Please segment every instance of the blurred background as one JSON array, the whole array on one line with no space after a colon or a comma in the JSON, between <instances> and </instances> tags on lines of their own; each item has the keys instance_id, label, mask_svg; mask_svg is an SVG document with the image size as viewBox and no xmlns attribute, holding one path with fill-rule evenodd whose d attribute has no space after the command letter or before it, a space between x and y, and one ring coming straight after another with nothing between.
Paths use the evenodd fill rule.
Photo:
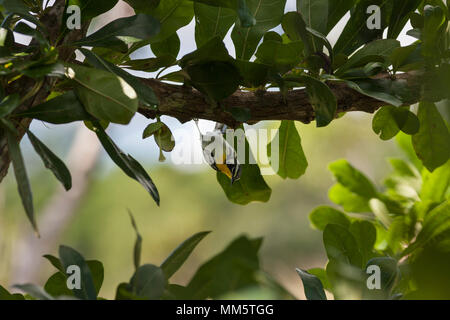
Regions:
<instances>
[{"instance_id":1,"label":"blurred background","mask_svg":"<svg viewBox=\"0 0 450 320\"><path fill-rule=\"evenodd\" d=\"M352 112L325 128L317 129L314 123L309 125L297 124L309 165L306 174L296 181L282 179L277 176L265 176L266 181L273 190L269 203L257 203L241 206L230 203L216 180L216 173L207 165L174 165L168 153L165 162L158 162L159 151L153 139L142 140L142 131L151 121L138 114L128 126L111 125L107 131L123 150L131 154L145 166L158 188L161 196L161 204L159 208L142 187L115 167L97 142L95 134L79 124L56 126L37 121L32 124L31 130L64 160L71 171L74 181L73 190L65 193L35 154L28 140L23 139L22 146L33 189L38 221L42 237L36 239L24 214L11 171L0 187L0 284L6 287L16 283L33 282L41 285L55 271L41 256L46 253L57 254L58 246L64 244L76 248L87 259L96 259L103 262L105 269L105 280L100 296L113 299L116 286L121 282L128 281L134 270L132 259L135 236L127 211L132 211L144 240L142 263L160 264L178 244L195 233L208 230L212 231L197 248L186 264L174 277L174 283L186 284L199 265L223 249L228 243L241 234L264 238L261 254L262 268L278 280L297 298L303 298L303 289L294 268L323 267L326 260L320 232L312 229L307 216L317 205L330 204L327 194L333 182L327 165L334 160L345 158L375 181L380 183L390 170L385 158L401 156L394 143L381 141L371 129L371 115ZM176 119L162 118L174 133L176 142L184 146L187 142L193 153L200 154L201 150L197 131L193 123L180 124ZM118 17L133 15L132 10L121 0L116 7L93 22L92 31ZM182 44L180 56L195 50L194 23L178 31ZM332 43L349 17L347 15L328 37ZM144 58L153 56L148 47L136 53L136 58ZM201 121L200 128L205 131L214 127L213 123ZM287 0L286 12L295 10L295 0ZM229 36L224 40L232 56L234 50ZM401 33L402 44L407 45L414 40ZM278 122L268 122L267 126L276 127ZM137 74L148 77L152 74Z\"/></svg>"}]
</instances>

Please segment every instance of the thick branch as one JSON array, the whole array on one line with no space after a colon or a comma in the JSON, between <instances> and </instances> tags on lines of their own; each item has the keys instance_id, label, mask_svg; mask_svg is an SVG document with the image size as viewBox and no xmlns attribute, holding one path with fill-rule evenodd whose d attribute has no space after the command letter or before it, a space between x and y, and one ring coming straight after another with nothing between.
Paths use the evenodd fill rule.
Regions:
<instances>
[{"instance_id":1,"label":"thick branch","mask_svg":"<svg viewBox=\"0 0 450 320\"><path fill-rule=\"evenodd\" d=\"M160 104L157 110L139 109L140 113L149 118L154 118L159 115L166 115L176 118L183 123L193 119L204 119L224 123L232 127L239 125L230 112L231 108L247 108L250 112L251 118L246 122L251 123L266 120L294 120L308 123L315 119L314 111L309 101L306 91L302 89L289 91L284 98L280 92L249 92L239 91L221 102L219 107L213 108L202 93L190 87L173 85L150 79L146 79L142 81L152 88L160 100ZM338 102L338 112L360 111L372 113L388 103L361 94L342 83L328 83ZM408 81L408 86L412 92L419 92L420 85L417 75L409 74L401 74L396 78Z\"/></svg>"}]
</instances>

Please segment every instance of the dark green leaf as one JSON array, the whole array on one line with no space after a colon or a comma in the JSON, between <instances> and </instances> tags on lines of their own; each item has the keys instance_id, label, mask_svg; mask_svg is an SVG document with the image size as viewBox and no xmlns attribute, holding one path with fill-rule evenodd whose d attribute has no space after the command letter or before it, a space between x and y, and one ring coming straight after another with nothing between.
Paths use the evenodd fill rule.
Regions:
<instances>
[{"instance_id":1,"label":"dark green leaf","mask_svg":"<svg viewBox=\"0 0 450 320\"><path fill-rule=\"evenodd\" d=\"M175 33L165 40L160 42L154 43L151 45L151 49L153 53L154 53L156 57L160 57L165 55L169 55L173 57L174 61L175 61L179 53L180 49L180 41L179 36Z\"/></svg>"},{"instance_id":2,"label":"dark green leaf","mask_svg":"<svg viewBox=\"0 0 450 320\"><path fill-rule=\"evenodd\" d=\"M95 128L96 133L99 139L109 156L128 176L137 181L146 189L153 198L159 206L160 199L158 191L156 187L151 179L145 170L134 158L129 155L126 155L123 151L119 149L102 128L97 124Z\"/></svg>"},{"instance_id":3,"label":"dark green leaf","mask_svg":"<svg viewBox=\"0 0 450 320\"><path fill-rule=\"evenodd\" d=\"M238 290L249 286L253 286L257 284L256 273L259 269L259 263L258 254L262 241L261 239L251 240L243 236L235 240L223 251L201 266L197 271L188 285L187 289L191 295L190 299L197 299L216 298L221 296L226 293Z\"/></svg>"},{"instance_id":4,"label":"dark green leaf","mask_svg":"<svg viewBox=\"0 0 450 320\"><path fill-rule=\"evenodd\" d=\"M332 224L328 224L325 228L323 234L323 241L327 254L327 255L330 260L334 259L343 263L351 264L358 267L362 267L362 259L361 255L359 251L358 245L354 237L349 230L339 225Z\"/></svg>"},{"instance_id":5,"label":"dark green leaf","mask_svg":"<svg viewBox=\"0 0 450 320\"><path fill-rule=\"evenodd\" d=\"M27 134L35 150L43 161L46 168L52 171L56 178L62 183L64 187L67 191L71 189L72 185L72 180L70 172L62 161L47 147L30 131L27 131Z\"/></svg>"},{"instance_id":6,"label":"dark green leaf","mask_svg":"<svg viewBox=\"0 0 450 320\"><path fill-rule=\"evenodd\" d=\"M0 103L0 118L6 117L18 107L20 103L20 96L16 93L14 93L4 98Z\"/></svg>"},{"instance_id":7,"label":"dark green leaf","mask_svg":"<svg viewBox=\"0 0 450 320\"><path fill-rule=\"evenodd\" d=\"M201 240L211 232L202 232L194 235L186 240L177 247L165 260L161 265L161 269L163 270L165 275L167 279L171 278L173 274L175 274L184 263Z\"/></svg>"},{"instance_id":8,"label":"dark green leaf","mask_svg":"<svg viewBox=\"0 0 450 320\"><path fill-rule=\"evenodd\" d=\"M389 28L387 36L389 38L393 38L393 39L397 38L410 18L410 14L415 11L422 1L423 0L405 0L401 1L394 1L392 13L390 17L389 24Z\"/></svg>"},{"instance_id":9,"label":"dark green leaf","mask_svg":"<svg viewBox=\"0 0 450 320\"><path fill-rule=\"evenodd\" d=\"M255 62L267 65L276 71L283 73L289 71L298 64L300 63L303 58L302 54L303 50L303 46L302 42L298 41L287 43L289 44L284 44L280 42L271 40L266 40L260 45L256 53L257 61Z\"/></svg>"},{"instance_id":10,"label":"dark green leaf","mask_svg":"<svg viewBox=\"0 0 450 320\"><path fill-rule=\"evenodd\" d=\"M266 32L280 24L284 11L286 0L247 0L247 4L250 11L253 15L256 21L255 25L250 27L246 27L238 23L233 30L231 36L236 49L236 58L244 60L250 60L260 41Z\"/></svg>"},{"instance_id":11,"label":"dark green leaf","mask_svg":"<svg viewBox=\"0 0 450 320\"><path fill-rule=\"evenodd\" d=\"M450 157L450 134L446 125L434 103L422 102L419 105L418 117L420 121L420 129L418 133L414 135L412 139L414 148L418 157L422 160L422 162L427 169L432 172L437 168L445 164Z\"/></svg>"},{"instance_id":12,"label":"dark green leaf","mask_svg":"<svg viewBox=\"0 0 450 320\"><path fill-rule=\"evenodd\" d=\"M300 277L301 277L303 284L305 295L308 300L327 300L322 283L321 282L317 277L311 274L304 270L299 269L297 268L296 270Z\"/></svg>"},{"instance_id":13,"label":"dark green leaf","mask_svg":"<svg viewBox=\"0 0 450 320\"><path fill-rule=\"evenodd\" d=\"M82 23L84 23L103 13L107 12L111 9L117 4L118 0L67 0L66 3L66 7L64 19L63 21L66 21L68 17L67 13L67 7L72 6L70 5L75 5L79 7L81 11L81 19Z\"/></svg>"},{"instance_id":14,"label":"dark green leaf","mask_svg":"<svg viewBox=\"0 0 450 320\"><path fill-rule=\"evenodd\" d=\"M15 176L18 187L19 194L21 198L23 206L35 232L38 234L38 230L35 219L34 214L33 198L30 184L26 170L22 154L20 148L19 143L16 136L8 130L6 130L6 134L8 143L8 149L10 158L11 158L14 169Z\"/></svg>"},{"instance_id":15,"label":"dark green leaf","mask_svg":"<svg viewBox=\"0 0 450 320\"><path fill-rule=\"evenodd\" d=\"M381 275L381 281L380 286L385 300L389 297L390 292L395 284L396 280L399 275L399 270L397 266L397 261L390 257L378 257L374 258L367 262L366 269L370 266L378 266L381 272L380 277Z\"/></svg>"},{"instance_id":16,"label":"dark green leaf","mask_svg":"<svg viewBox=\"0 0 450 320\"><path fill-rule=\"evenodd\" d=\"M375 244L377 235L376 230L373 224L367 221L361 220L363 221L353 221L349 227L349 231L354 237L359 247L362 258L364 264L372 255L373 248Z\"/></svg>"},{"instance_id":17,"label":"dark green leaf","mask_svg":"<svg viewBox=\"0 0 450 320\"><path fill-rule=\"evenodd\" d=\"M89 36L73 44L79 46L108 47L106 48L116 47L123 51L127 49L127 44L135 43L144 40L148 40L158 34L160 30L160 24L154 17L143 14L140 14L129 17L121 18L115 20Z\"/></svg>"},{"instance_id":18,"label":"dark green leaf","mask_svg":"<svg viewBox=\"0 0 450 320\"><path fill-rule=\"evenodd\" d=\"M36 119L55 124L63 124L76 121L91 120L92 116L86 112L84 108L73 91L69 91L65 93L36 106L31 109L20 114L20 116Z\"/></svg>"},{"instance_id":19,"label":"dark green leaf","mask_svg":"<svg viewBox=\"0 0 450 320\"><path fill-rule=\"evenodd\" d=\"M419 130L420 124L418 118L411 112L406 108L397 107L391 106L385 106L380 109L376 114L373 119L373 129L375 133L380 134L381 132L380 138L384 140L388 140L392 138L397 135L400 130L408 134L416 134Z\"/></svg>"},{"instance_id":20,"label":"dark green leaf","mask_svg":"<svg viewBox=\"0 0 450 320\"><path fill-rule=\"evenodd\" d=\"M137 225L131 211L129 211L130 219L131 219L131 223L136 234L136 239L134 249L133 259L134 261L135 269L138 269L140 265L141 258L142 244L142 237L140 234L138 230Z\"/></svg>"},{"instance_id":21,"label":"dark green leaf","mask_svg":"<svg viewBox=\"0 0 450 320\"><path fill-rule=\"evenodd\" d=\"M223 7L217 7L197 2L194 5L196 21L195 32L195 36L197 47L201 47L206 43L213 38L218 37L223 40L231 26L235 23L237 15L235 11L231 9Z\"/></svg>"},{"instance_id":22,"label":"dark green leaf","mask_svg":"<svg viewBox=\"0 0 450 320\"><path fill-rule=\"evenodd\" d=\"M89 267L84 259L82 255L75 250L69 247L65 246L59 246L59 257L64 270L67 270L69 266L79 266L81 274L81 289L74 289L72 290L75 296L80 299L87 300L97 300L97 294L96 289L94 283L93 276Z\"/></svg>"},{"instance_id":23,"label":"dark green leaf","mask_svg":"<svg viewBox=\"0 0 450 320\"><path fill-rule=\"evenodd\" d=\"M167 283L164 273L162 269L153 265L147 264L139 267L131 278L130 283L131 287L130 287L132 294L140 298L151 300L155 300L160 299L163 294L165 288Z\"/></svg>"}]
</instances>

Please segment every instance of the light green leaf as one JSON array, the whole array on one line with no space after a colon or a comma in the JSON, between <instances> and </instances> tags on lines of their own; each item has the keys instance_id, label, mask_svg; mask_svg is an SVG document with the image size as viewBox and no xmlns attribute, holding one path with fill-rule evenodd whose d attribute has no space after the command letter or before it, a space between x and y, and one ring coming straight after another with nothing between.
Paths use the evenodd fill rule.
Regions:
<instances>
[{"instance_id":1,"label":"light green leaf","mask_svg":"<svg viewBox=\"0 0 450 320\"><path fill-rule=\"evenodd\" d=\"M367 199L370 199L376 197L377 193L373 185L365 175L358 170L352 166L345 160L339 160L330 164L329 167L330 170L334 175L337 181L349 190L354 193Z\"/></svg>"},{"instance_id":2,"label":"light green leaf","mask_svg":"<svg viewBox=\"0 0 450 320\"><path fill-rule=\"evenodd\" d=\"M309 216L309 219L312 225L317 229L323 231L328 224L333 224L340 225L346 228L350 225L350 219L342 212L331 207L325 206L320 206L312 211Z\"/></svg>"},{"instance_id":3,"label":"light green leaf","mask_svg":"<svg viewBox=\"0 0 450 320\"><path fill-rule=\"evenodd\" d=\"M138 100L136 92L125 80L112 73L101 70L79 66L72 65L67 69L68 77L75 81L76 87L76 91L80 100L83 104L86 110L92 115L100 120L123 124L128 124L138 109Z\"/></svg>"},{"instance_id":4,"label":"light green leaf","mask_svg":"<svg viewBox=\"0 0 450 320\"><path fill-rule=\"evenodd\" d=\"M279 155L278 156L278 169L277 174L284 179L288 178L293 179L297 179L305 173L308 163L302 148L300 136L295 126L295 122L286 120L281 122L281 124L277 134L273 139L278 142ZM273 159L271 152L272 152L272 146L273 142L271 142L268 147L268 155L270 159Z\"/></svg>"},{"instance_id":5,"label":"light green leaf","mask_svg":"<svg viewBox=\"0 0 450 320\"><path fill-rule=\"evenodd\" d=\"M422 188L420 193L420 197L423 201L427 201L427 200L438 203L442 202L444 200L448 190L450 186L450 160L446 164L438 168L431 173L427 169L423 169L422 174L423 183L422 184Z\"/></svg>"},{"instance_id":6,"label":"light green leaf","mask_svg":"<svg viewBox=\"0 0 450 320\"><path fill-rule=\"evenodd\" d=\"M372 252L376 241L376 229L373 224L367 221L362 220L360 221L353 221L349 227L349 231L354 237L359 247L362 258L362 262L365 263L372 256Z\"/></svg>"}]
</instances>

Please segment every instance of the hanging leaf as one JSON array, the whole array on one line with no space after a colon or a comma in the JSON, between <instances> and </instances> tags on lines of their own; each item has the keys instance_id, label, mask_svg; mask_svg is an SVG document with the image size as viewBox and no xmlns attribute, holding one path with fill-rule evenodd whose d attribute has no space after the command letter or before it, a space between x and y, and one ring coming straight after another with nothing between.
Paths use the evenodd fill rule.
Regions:
<instances>
[{"instance_id":1,"label":"hanging leaf","mask_svg":"<svg viewBox=\"0 0 450 320\"><path fill-rule=\"evenodd\" d=\"M293 179L297 179L304 174L308 165L301 143L301 139L295 126L295 122L286 120L281 122L281 124L277 134L274 139L278 141L279 145L279 153L278 157L279 167L277 174L284 179L288 178ZM274 159L272 156L272 147L273 141L268 146L268 155L270 159ZM272 165L273 167L273 160Z\"/></svg>"},{"instance_id":2,"label":"hanging leaf","mask_svg":"<svg viewBox=\"0 0 450 320\"><path fill-rule=\"evenodd\" d=\"M44 162L45 167L52 171L56 178L62 183L64 187L67 191L71 189L72 185L72 180L70 172L62 161L47 147L30 131L27 131L27 134L35 150Z\"/></svg>"},{"instance_id":3,"label":"hanging leaf","mask_svg":"<svg viewBox=\"0 0 450 320\"><path fill-rule=\"evenodd\" d=\"M30 222L31 222L33 228L39 237L39 234L34 214L33 198L30 184L26 170L22 154L20 148L19 143L16 136L8 130L6 130L5 133L7 137L9 155L11 159L13 166L19 194L21 198L23 206Z\"/></svg>"},{"instance_id":4,"label":"hanging leaf","mask_svg":"<svg viewBox=\"0 0 450 320\"><path fill-rule=\"evenodd\" d=\"M63 124L78 121L92 120L92 116L88 113L86 111L74 92L75 91L69 91L65 93L49 100L26 111L19 114L20 116L29 118L36 119L55 124Z\"/></svg>"},{"instance_id":5,"label":"hanging leaf","mask_svg":"<svg viewBox=\"0 0 450 320\"><path fill-rule=\"evenodd\" d=\"M134 179L140 183L149 193L158 205L159 207L160 200L159 193L151 178L149 176L143 167L130 155L126 155L123 151L119 149L106 133L102 127L97 123L95 126L95 131L101 143L106 151L110 157L118 167L122 169L128 176Z\"/></svg>"},{"instance_id":6,"label":"hanging leaf","mask_svg":"<svg viewBox=\"0 0 450 320\"><path fill-rule=\"evenodd\" d=\"M376 134L380 134L381 132L380 138L383 140L388 140L396 136L400 130L408 134L416 134L419 130L420 124L418 119L413 113L408 110L410 108L405 108L390 106L384 106L376 113L373 119L373 129Z\"/></svg>"},{"instance_id":7,"label":"hanging leaf","mask_svg":"<svg viewBox=\"0 0 450 320\"><path fill-rule=\"evenodd\" d=\"M129 213L131 221L132 226L135 231L136 235L136 239L134 249L134 253L133 258L135 269L138 269L140 265L141 258L142 244L142 237L139 232L134 218L130 210Z\"/></svg>"}]
</instances>

